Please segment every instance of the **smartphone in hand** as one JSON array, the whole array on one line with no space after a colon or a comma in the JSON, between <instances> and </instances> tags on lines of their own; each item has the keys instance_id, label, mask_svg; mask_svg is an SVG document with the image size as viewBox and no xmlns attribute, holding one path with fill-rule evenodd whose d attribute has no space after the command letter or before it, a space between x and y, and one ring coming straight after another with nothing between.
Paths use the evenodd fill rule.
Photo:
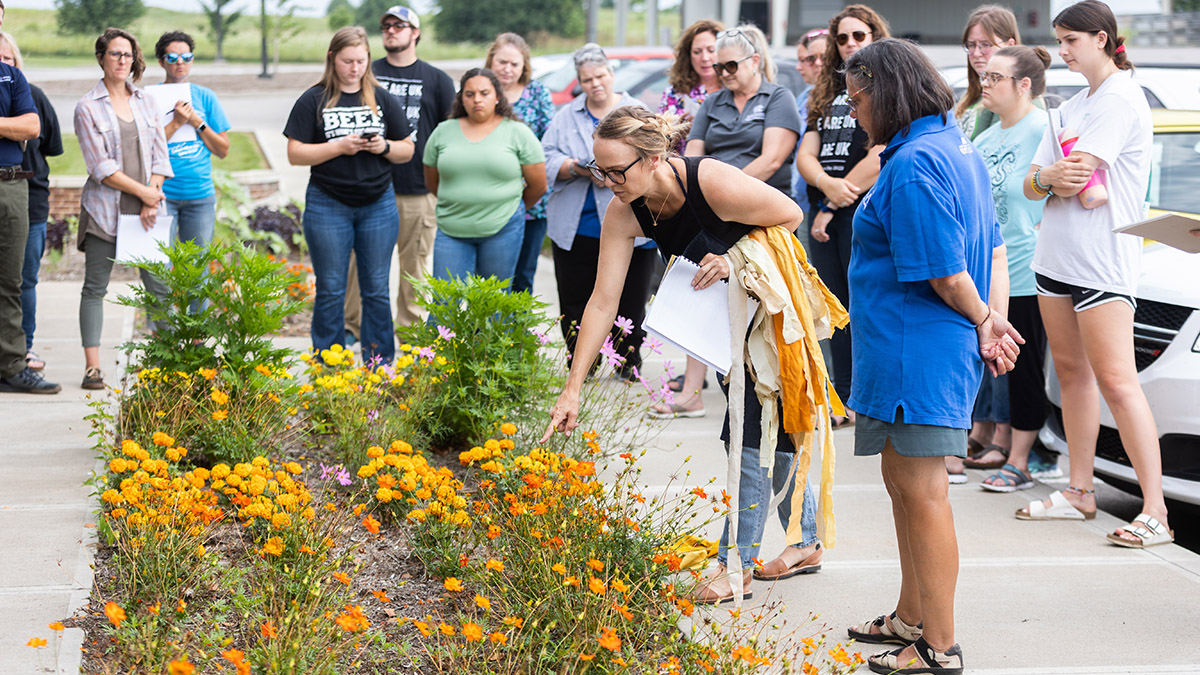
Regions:
<instances>
[{"instance_id":1,"label":"smartphone in hand","mask_svg":"<svg viewBox=\"0 0 1200 675\"><path fill-rule=\"evenodd\" d=\"M365 141L372 141L377 135L378 137L378 132L371 131L361 134L361 139Z\"/></svg>"}]
</instances>

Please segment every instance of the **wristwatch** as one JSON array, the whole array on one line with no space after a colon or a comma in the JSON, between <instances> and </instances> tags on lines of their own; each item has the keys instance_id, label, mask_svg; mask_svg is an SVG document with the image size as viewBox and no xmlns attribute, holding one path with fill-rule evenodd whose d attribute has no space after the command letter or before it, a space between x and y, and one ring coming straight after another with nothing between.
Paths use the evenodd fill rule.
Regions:
<instances>
[{"instance_id":1,"label":"wristwatch","mask_svg":"<svg viewBox=\"0 0 1200 675\"><path fill-rule=\"evenodd\" d=\"M207 123L202 122L196 129L196 133L198 134L202 134L204 130L206 130L208 127Z\"/></svg>"},{"instance_id":2,"label":"wristwatch","mask_svg":"<svg viewBox=\"0 0 1200 675\"><path fill-rule=\"evenodd\" d=\"M380 156L386 156L389 154L390 150L390 141L389 141L385 139L385 147L382 153L380 153Z\"/></svg>"}]
</instances>

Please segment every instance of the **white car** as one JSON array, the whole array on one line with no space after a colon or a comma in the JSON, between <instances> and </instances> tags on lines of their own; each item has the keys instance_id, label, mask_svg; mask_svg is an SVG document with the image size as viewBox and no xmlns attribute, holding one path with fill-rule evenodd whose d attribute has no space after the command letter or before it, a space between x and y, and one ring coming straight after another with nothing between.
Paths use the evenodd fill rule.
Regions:
<instances>
[{"instance_id":1,"label":"white car","mask_svg":"<svg viewBox=\"0 0 1200 675\"><path fill-rule=\"evenodd\" d=\"M1163 468L1163 487L1166 498L1200 505L1200 254L1190 254L1155 242L1144 248L1134 323L1134 347L1139 380L1151 407L1158 430ZM1200 112L1156 110L1150 203L1156 212L1175 212L1195 217L1200 213ZM1101 421L1094 472L1105 481L1138 494L1136 476L1121 441L1111 413L1101 397ZM1039 437L1048 448L1065 453L1067 449L1063 427L1059 385L1048 356L1047 391L1053 410Z\"/></svg>"},{"instance_id":2,"label":"white car","mask_svg":"<svg viewBox=\"0 0 1200 675\"><path fill-rule=\"evenodd\" d=\"M1143 89L1151 108L1160 108L1180 110L1200 110L1200 67L1157 64L1138 65L1134 71L1134 79ZM1062 62L1055 62L1047 72L1047 93L1057 95L1067 99L1086 86L1086 80L1082 74L1069 71ZM967 67L944 68L942 74L954 90L957 99L967 89Z\"/></svg>"}]
</instances>

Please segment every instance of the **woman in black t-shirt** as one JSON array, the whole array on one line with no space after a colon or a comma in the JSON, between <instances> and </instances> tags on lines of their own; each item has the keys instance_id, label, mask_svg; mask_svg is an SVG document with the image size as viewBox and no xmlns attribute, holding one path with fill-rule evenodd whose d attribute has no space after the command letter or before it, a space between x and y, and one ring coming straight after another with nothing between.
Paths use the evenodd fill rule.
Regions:
<instances>
[{"instance_id":1,"label":"woman in black t-shirt","mask_svg":"<svg viewBox=\"0 0 1200 675\"><path fill-rule=\"evenodd\" d=\"M851 247L853 217L861 198L875 182L880 170L879 154L884 146L869 147L866 133L850 114L855 102L848 97L842 65L851 55L872 42L889 36L888 22L866 5L850 5L831 19L829 27L830 35L821 73L809 99L807 129L797 155L797 168L808 185L810 234L809 249L812 262L828 287L846 308L850 305L848 277ZM831 340L832 372L836 392L843 401L849 400L851 388L851 332L847 330L835 333ZM854 412L847 411L848 418L834 418L834 428L853 424Z\"/></svg>"},{"instance_id":2,"label":"woman in black t-shirt","mask_svg":"<svg viewBox=\"0 0 1200 675\"><path fill-rule=\"evenodd\" d=\"M358 259L357 272L362 298L362 354L364 361L392 362L395 353L388 283L391 250L398 234L398 213L392 193L391 165L411 160L414 150L410 129L401 105L376 82L371 70L367 35L361 27L346 27L334 33L327 55L322 82L304 92L294 105L285 128L290 164L312 166L302 224L316 275L316 294L311 332L313 349L319 351L341 343L344 335L344 299L351 250Z\"/></svg>"}]
</instances>

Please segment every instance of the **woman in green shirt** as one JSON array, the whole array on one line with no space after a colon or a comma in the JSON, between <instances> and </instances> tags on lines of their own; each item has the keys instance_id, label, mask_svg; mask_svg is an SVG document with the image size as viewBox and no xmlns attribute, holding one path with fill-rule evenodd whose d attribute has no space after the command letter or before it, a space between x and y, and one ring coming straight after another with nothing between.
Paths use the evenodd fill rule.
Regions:
<instances>
[{"instance_id":1,"label":"woman in green shirt","mask_svg":"<svg viewBox=\"0 0 1200 675\"><path fill-rule=\"evenodd\" d=\"M468 276L493 277L508 281L513 277L524 233L525 209L534 205L545 192L544 156L540 142L530 129L516 118L495 74L486 68L476 68L465 72L449 118L430 135L423 156L426 186L437 198L437 232L433 254L434 277L445 279Z\"/></svg>"}]
</instances>

